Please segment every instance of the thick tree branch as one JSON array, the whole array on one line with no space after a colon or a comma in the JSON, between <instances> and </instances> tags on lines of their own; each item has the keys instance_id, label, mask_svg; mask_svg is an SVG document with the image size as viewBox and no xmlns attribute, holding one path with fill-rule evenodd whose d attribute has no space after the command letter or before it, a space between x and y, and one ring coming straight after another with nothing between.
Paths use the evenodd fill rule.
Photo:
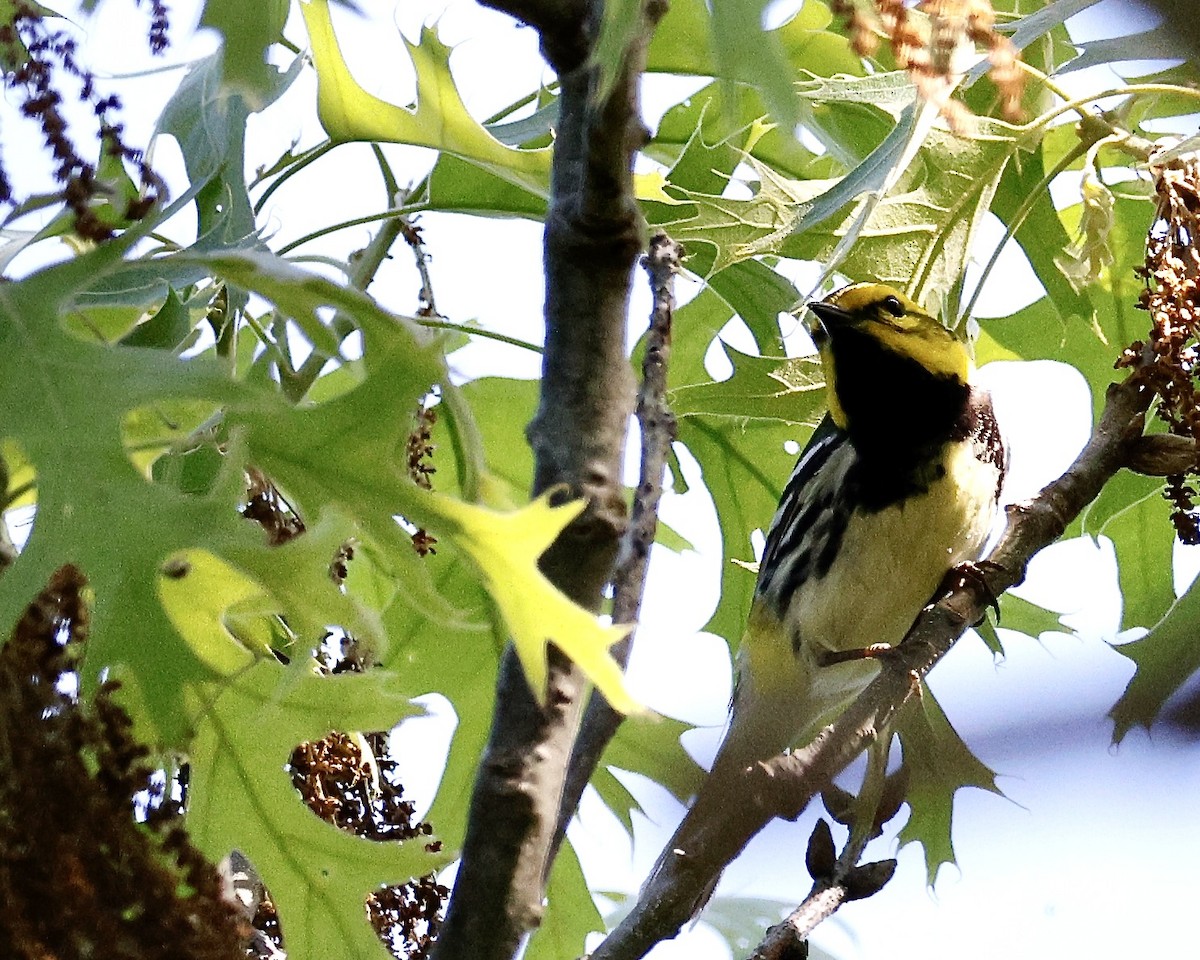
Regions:
<instances>
[{"instance_id":1,"label":"thick tree branch","mask_svg":"<svg viewBox=\"0 0 1200 960\"><path fill-rule=\"evenodd\" d=\"M636 411L641 437L639 480L634 498L630 523L624 535L613 581L613 622L635 624L639 619L651 547L655 539L667 460L676 432L676 422L665 399L671 343L671 330L675 305L674 281L683 253L683 247L662 233L655 235L641 264L649 275L653 304L642 367L642 382L638 392ZM560 804L558 824L553 848L556 853L586 786L603 753L624 719L599 692L592 692L574 747ZM634 636L632 632L612 648L613 655L623 666L627 663Z\"/></svg>"},{"instance_id":2,"label":"thick tree branch","mask_svg":"<svg viewBox=\"0 0 1200 960\"><path fill-rule=\"evenodd\" d=\"M982 619L992 599L1022 580L1030 558L1060 537L1070 522L1097 496L1106 482L1124 466L1142 434L1145 411L1152 397L1135 371L1126 381L1110 386L1103 415L1087 446L1067 472L1028 503L1009 507L1007 530L987 561L971 574L951 577L936 601L927 606L893 654L881 660L881 672L835 722L823 730L807 747L746 769L743 803L729 806L724 816L699 825L688 847L691 855L671 857L652 885L646 888L635 908L592 956L594 960L638 960L658 941L675 936L690 918L693 905L708 884L774 816L793 819L887 726L907 700L920 690L920 681L970 625Z\"/></svg>"},{"instance_id":3,"label":"thick tree branch","mask_svg":"<svg viewBox=\"0 0 1200 960\"><path fill-rule=\"evenodd\" d=\"M585 62L561 74L560 107L544 241L546 333L540 406L527 432L535 456L534 494L563 486L562 497L585 497L589 507L542 557L542 571L567 595L588 608L599 609L626 522L620 475L624 440L634 393L625 337L631 271L642 242L642 219L633 193L632 158L646 137L639 115L638 87L650 36L666 7L658 0L647 0L641 29L635 33L610 96L596 102L597 69ZM436 959L508 960L539 921L565 773L587 686L581 671L552 647L546 703L537 701L510 646L502 657L491 735L475 783L461 863L448 913L435 952ZM525 4L503 7L529 19L575 8L560 4ZM597 1L577 27L590 39L598 31L601 7ZM553 38L543 33L547 51Z\"/></svg>"}]
</instances>

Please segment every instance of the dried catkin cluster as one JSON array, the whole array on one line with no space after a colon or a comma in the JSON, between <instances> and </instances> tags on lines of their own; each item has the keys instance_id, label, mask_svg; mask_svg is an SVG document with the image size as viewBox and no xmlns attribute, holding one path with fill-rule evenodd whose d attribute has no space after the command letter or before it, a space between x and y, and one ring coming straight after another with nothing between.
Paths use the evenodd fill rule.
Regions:
<instances>
[{"instance_id":1,"label":"dried catkin cluster","mask_svg":"<svg viewBox=\"0 0 1200 960\"><path fill-rule=\"evenodd\" d=\"M436 408L423 404L417 411L414 427L407 440L406 447L407 468L410 478L419 486L427 490L432 489L432 476L436 471L436 467L431 463L435 448L432 439L432 431L437 419ZM417 528L412 535L413 546L421 557L436 553L437 538L422 528Z\"/></svg>"},{"instance_id":2,"label":"dried catkin cluster","mask_svg":"<svg viewBox=\"0 0 1200 960\"><path fill-rule=\"evenodd\" d=\"M176 960L241 960L245 931L234 908L225 900L219 874L192 845L167 803L152 803L145 823L135 822L135 797L158 794L145 748L132 737L132 721L111 696L117 685L107 683L86 705L70 692L79 646L85 641L88 621L85 578L69 564L58 570L28 608L0 653L0 957L16 960L132 960L168 956Z\"/></svg>"},{"instance_id":3,"label":"dried catkin cluster","mask_svg":"<svg viewBox=\"0 0 1200 960\"><path fill-rule=\"evenodd\" d=\"M1196 289L1200 275L1200 253L1196 245L1200 219L1200 160L1193 154L1162 164L1150 163L1157 194L1157 213L1147 236L1145 265L1137 272L1146 281L1137 305L1150 313L1152 325L1148 340L1133 343L1118 362L1118 367L1138 366L1159 399L1155 410L1172 434L1190 439L1200 451L1200 394L1197 390L1197 364L1200 336L1200 300ZM1169 475L1164 493L1173 506L1172 520L1183 543L1200 544L1200 517L1196 512L1197 489L1188 479L1196 473L1195 466L1189 474Z\"/></svg>"},{"instance_id":4,"label":"dried catkin cluster","mask_svg":"<svg viewBox=\"0 0 1200 960\"><path fill-rule=\"evenodd\" d=\"M989 0L922 0L910 8L901 0L834 0L832 11L845 18L853 47L860 56L869 57L876 53L881 39L887 41L899 66L908 71L921 96L935 104L954 129L964 128L970 115L965 105L951 97L963 71L971 65L963 61L962 52L973 53L977 45L986 49L990 63L989 76L1000 94L1000 112L1007 120L1020 120L1024 78L1018 64L1019 54L1010 39L995 30L995 14Z\"/></svg>"},{"instance_id":5,"label":"dried catkin cluster","mask_svg":"<svg viewBox=\"0 0 1200 960\"><path fill-rule=\"evenodd\" d=\"M0 9L0 80L16 101L22 116L39 127L44 147L52 162L51 174L61 189L61 198L72 215L75 234L86 241L101 242L112 237L120 220L131 221L142 220L165 194L165 185L140 152L126 142L123 124L115 118L122 106L117 96L100 94L95 75L78 60L78 42L65 31L48 28L45 15L53 13L39 4L17 0ZM77 87L77 99L90 107L97 123L96 134L104 159L99 165L84 157L77 148L64 111L64 83ZM165 4L151 0L148 42L156 54L167 48L168 14ZM0 204L17 204L18 199L0 156ZM116 171L127 166L135 171L140 182L133 194L127 196ZM116 169L103 173L106 162Z\"/></svg>"},{"instance_id":6,"label":"dried catkin cluster","mask_svg":"<svg viewBox=\"0 0 1200 960\"><path fill-rule=\"evenodd\" d=\"M396 764L388 752L386 732L353 735L333 732L320 740L307 742L296 748L289 763L294 783L309 808L321 818L353 834L375 841L418 841L433 834L430 825L416 818L414 805L403 797L403 789L396 776ZM412 960L428 956L441 923L442 911L449 891L431 874L402 885L385 887L370 895L366 905L370 919L381 939L396 957ZM440 847L440 841L426 841L431 851Z\"/></svg>"}]
</instances>

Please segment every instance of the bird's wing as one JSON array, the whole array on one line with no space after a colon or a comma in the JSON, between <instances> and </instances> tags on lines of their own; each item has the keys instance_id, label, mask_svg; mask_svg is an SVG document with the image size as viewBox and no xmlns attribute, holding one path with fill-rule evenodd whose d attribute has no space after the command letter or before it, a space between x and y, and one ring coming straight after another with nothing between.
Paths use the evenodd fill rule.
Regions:
<instances>
[{"instance_id":1,"label":"bird's wing","mask_svg":"<svg viewBox=\"0 0 1200 960\"><path fill-rule=\"evenodd\" d=\"M781 617L791 594L815 570L820 572L835 551L848 518L848 504L844 489L855 454L847 435L826 415L802 453L785 487L767 535L759 570L756 600L771 600L777 616Z\"/></svg>"}]
</instances>

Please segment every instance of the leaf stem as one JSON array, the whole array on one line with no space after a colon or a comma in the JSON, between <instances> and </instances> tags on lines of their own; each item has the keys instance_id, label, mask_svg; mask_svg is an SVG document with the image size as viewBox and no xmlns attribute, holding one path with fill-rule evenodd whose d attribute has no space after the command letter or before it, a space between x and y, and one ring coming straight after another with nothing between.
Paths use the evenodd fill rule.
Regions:
<instances>
[{"instance_id":1,"label":"leaf stem","mask_svg":"<svg viewBox=\"0 0 1200 960\"><path fill-rule=\"evenodd\" d=\"M1043 193L1058 175L1068 168L1090 148L1088 144L1081 142L1073 147L1042 179L1034 189L1028 193L1006 227L1004 235L997 244L984 268L968 303L959 315L959 322L971 316L980 295L1004 248L1024 222Z\"/></svg>"},{"instance_id":2,"label":"leaf stem","mask_svg":"<svg viewBox=\"0 0 1200 960\"><path fill-rule=\"evenodd\" d=\"M1166 94L1187 97L1200 101L1200 90L1171 84L1148 83L1146 84L1132 84L1067 100L1023 127L1025 131L1033 132L1047 126L1052 121L1063 114L1072 111L1081 112L1086 121L1100 119L1094 115L1080 111L1081 107L1098 100L1116 96L1130 96L1160 94ZM1142 140L1129 133L1128 138L1132 140ZM1122 133L1114 125L1111 132Z\"/></svg>"},{"instance_id":3,"label":"leaf stem","mask_svg":"<svg viewBox=\"0 0 1200 960\"><path fill-rule=\"evenodd\" d=\"M417 204L392 207L377 213L343 221L327 226L296 239L282 247L278 252L281 257L302 245L338 231L356 226L382 221L392 220L428 209L429 204Z\"/></svg>"},{"instance_id":4,"label":"leaf stem","mask_svg":"<svg viewBox=\"0 0 1200 960\"><path fill-rule=\"evenodd\" d=\"M293 160L265 190L253 207L256 216L260 213L269 197L291 177L333 149L337 144L330 139L310 149Z\"/></svg>"},{"instance_id":5,"label":"leaf stem","mask_svg":"<svg viewBox=\"0 0 1200 960\"><path fill-rule=\"evenodd\" d=\"M543 353L543 348L536 344L494 331L441 319L417 318L415 322L424 327L452 331L496 341L534 352L539 354Z\"/></svg>"}]
</instances>

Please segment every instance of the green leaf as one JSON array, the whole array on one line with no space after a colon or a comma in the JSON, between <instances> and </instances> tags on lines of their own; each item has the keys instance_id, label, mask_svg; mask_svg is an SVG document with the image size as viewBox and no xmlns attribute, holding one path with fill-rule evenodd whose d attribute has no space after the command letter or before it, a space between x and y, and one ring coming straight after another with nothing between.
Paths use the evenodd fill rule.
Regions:
<instances>
[{"instance_id":1,"label":"green leaf","mask_svg":"<svg viewBox=\"0 0 1200 960\"><path fill-rule=\"evenodd\" d=\"M549 637L581 663L614 704L633 709L608 648L625 630L604 626L552 587L537 567L537 558L582 505L551 509L542 501L505 515L420 490L408 477L401 454L417 404L435 382L450 391L437 345L364 296L260 253L180 257L269 298L327 348L320 310L331 306L352 315L365 334L367 379L360 386L316 408L292 410L271 383L253 387L228 380L215 365L198 359L183 363L162 352L83 342L63 332L55 317L56 304L120 252L114 247L10 285L4 306L13 313L0 328L0 354L6 362L0 400L19 411L4 425L39 472L40 516L26 553L6 576L0 610L11 624L53 569L70 557L91 578L98 598L94 635L89 645L89 684L104 666L124 664L138 724L154 726L152 738L176 745L185 735L189 718L176 708L186 689L213 678L214 666L172 628L154 591L162 566L179 551L202 545L263 586L301 634L332 622L383 640L368 611L335 591L325 571L338 545L349 535L369 540L389 561L413 598L448 616L453 611L433 592L405 533L392 518L398 513L459 544L495 595L536 691L543 689L545 645ZM233 437L224 474L201 499L140 479L126 456L122 439L124 410L155 407L171 397L225 404L225 421ZM273 552L237 513L246 456L271 477L312 526L307 536ZM76 462L89 463L91 483L62 485L61 478L74 476ZM152 537L128 516L147 516L164 525ZM137 632L120 624L138 622Z\"/></svg>"},{"instance_id":2,"label":"green leaf","mask_svg":"<svg viewBox=\"0 0 1200 960\"><path fill-rule=\"evenodd\" d=\"M728 380L683 386L670 391L667 400L677 419L700 415L734 418L738 420L765 419L814 427L824 411L825 386L819 360L810 357L794 358L755 357L743 354L722 342L722 348L735 369Z\"/></svg>"},{"instance_id":3,"label":"green leaf","mask_svg":"<svg viewBox=\"0 0 1200 960\"><path fill-rule=\"evenodd\" d=\"M184 342L192 330L191 314L174 290L169 289L167 297L160 308L144 322L138 325L121 339L122 345L154 349L173 350Z\"/></svg>"},{"instance_id":4,"label":"green leaf","mask_svg":"<svg viewBox=\"0 0 1200 960\"><path fill-rule=\"evenodd\" d=\"M468 113L449 70L450 48L441 43L435 30L423 27L419 44L402 39L417 75L417 105L412 109L395 106L368 93L354 78L340 51L329 14L328 0L308 0L300 6L312 45L313 57L318 76L318 112L323 127L335 142L365 141L405 143L433 148L469 161L510 182L543 197L549 194L550 149L518 150L501 143Z\"/></svg>"},{"instance_id":5,"label":"green leaf","mask_svg":"<svg viewBox=\"0 0 1200 960\"><path fill-rule=\"evenodd\" d=\"M1033 202L1023 220L1017 225L1015 236L1048 296L1062 316L1090 314L1090 307L1085 297L1067 280L1056 260L1072 241L1059 216L1045 182L1046 171L1043 150L1030 153L1020 152L1003 171L992 205L992 211L1011 229L1021 207L1032 198ZM990 282L1002 284L1004 278L997 276Z\"/></svg>"},{"instance_id":6,"label":"green leaf","mask_svg":"<svg viewBox=\"0 0 1200 960\"><path fill-rule=\"evenodd\" d=\"M582 502L552 508L544 498L508 514L460 502L419 488L406 476L400 454L408 420L426 386L418 386L440 378L429 347L422 349L405 336L398 336L377 362L390 376L373 375L351 392L314 409L250 417L235 413L234 420L243 424L254 461L288 493L289 499L310 511L317 503L326 503L358 519L362 532L403 560L407 537L392 519L396 513L453 541L470 557L502 612L535 695L544 696L546 679L545 645L551 640L577 662L617 709L627 712L637 707L623 687L620 669L606 649L628 632L623 626L602 627L595 615L576 605L550 584L537 566L537 558L583 508ZM413 585L420 582L411 550L406 566ZM435 375L428 380L414 375L425 369ZM430 592L423 602L437 603Z\"/></svg>"},{"instance_id":7,"label":"green leaf","mask_svg":"<svg viewBox=\"0 0 1200 960\"><path fill-rule=\"evenodd\" d=\"M858 230L858 239L838 269L857 280L874 280L898 286L928 305L940 307L961 281L972 239L986 214L1000 176L1019 146L1016 127L979 117L972 136L957 136L934 126L888 196L875 206L859 230L857 209L811 227L802 220L796 236L782 246L782 252L791 257L827 262L848 232Z\"/></svg>"},{"instance_id":8,"label":"green leaf","mask_svg":"<svg viewBox=\"0 0 1200 960\"><path fill-rule=\"evenodd\" d=\"M11 625L53 570L70 560L89 578L96 598L91 633L81 673L85 693L92 690L100 670L121 663L126 684L121 697L135 718L139 736L156 743L178 745L184 742L189 720L180 707L186 691L215 677L170 625L155 591L160 566L171 553L203 543L252 553L267 550L251 526L235 513L241 490L240 463L231 455L225 472L207 496L195 497L145 480L127 456L123 440L125 412L180 400L220 403L236 397L241 390L201 357L183 364L168 353L80 340L63 330L57 315L62 301L120 255L119 243L8 285L0 311L0 407L6 411L4 434L17 442L37 474L39 510L30 542L0 584L0 624Z\"/></svg>"},{"instance_id":9,"label":"green leaf","mask_svg":"<svg viewBox=\"0 0 1200 960\"><path fill-rule=\"evenodd\" d=\"M500 620L483 587L472 577L469 562L454 549L441 547L423 561L435 586L458 613L451 619L413 603L400 591L382 617L390 640L389 656L384 665L402 672L413 691L434 692L448 698L458 718L447 760L432 808L425 819L434 825L449 851L456 851L462 844L475 775L490 729L500 652L507 640Z\"/></svg>"},{"instance_id":10,"label":"green leaf","mask_svg":"<svg viewBox=\"0 0 1200 960\"><path fill-rule=\"evenodd\" d=\"M730 115L730 105L722 101L718 83L713 82L665 112L653 139L644 150L647 155L670 167L670 180L674 185L700 193L719 194L746 152L788 176L801 179L832 175L841 172L842 166L826 156L819 157L797 141L792 134L764 121L765 108L755 91L745 89L737 105L738 113Z\"/></svg>"},{"instance_id":11,"label":"green leaf","mask_svg":"<svg viewBox=\"0 0 1200 960\"><path fill-rule=\"evenodd\" d=\"M1158 623L1176 601L1170 572L1173 568L1174 530L1170 522L1170 506L1161 494L1160 481L1137 485L1152 487L1147 493L1103 523L1098 531L1112 540L1117 554L1122 606L1121 630L1139 626L1150 628Z\"/></svg>"},{"instance_id":12,"label":"green leaf","mask_svg":"<svg viewBox=\"0 0 1200 960\"><path fill-rule=\"evenodd\" d=\"M1019 49L1056 27L1063 25L1067 19L1096 4L1100 0L1057 0L1047 3L1039 8L1035 7L1030 13L1004 26L1004 32L1011 32L1013 42ZM1013 5L1019 10L1022 5L1018 3Z\"/></svg>"},{"instance_id":13,"label":"green leaf","mask_svg":"<svg viewBox=\"0 0 1200 960\"><path fill-rule=\"evenodd\" d=\"M242 95L254 110L260 109L272 99L278 73L265 62L267 48L281 40L289 6L288 0L264 0L248 5L235 0L205 0L201 25L219 30L224 37L223 58L223 86Z\"/></svg>"},{"instance_id":14,"label":"green leaf","mask_svg":"<svg viewBox=\"0 0 1200 960\"><path fill-rule=\"evenodd\" d=\"M1169 697L1185 683L1200 667L1200 646L1196 642L1196 625L1200 616L1200 586L1194 584L1173 604L1159 623L1143 638L1114 648L1117 652L1134 662L1136 669L1125 690L1108 714L1114 722L1113 743L1120 743L1133 727L1140 726L1149 729ZM1164 578L1169 578L1170 566L1163 571Z\"/></svg>"},{"instance_id":15,"label":"green leaf","mask_svg":"<svg viewBox=\"0 0 1200 960\"><path fill-rule=\"evenodd\" d=\"M425 198L418 203L422 209L497 217L515 216L537 221L544 220L547 208L547 199L544 193L529 190L487 169L447 153L442 153L430 173Z\"/></svg>"},{"instance_id":16,"label":"green leaf","mask_svg":"<svg viewBox=\"0 0 1200 960\"><path fill-rule=\"evenodd\" d=\"M193 64L159 117L157 133L174 136L182 153L190 183L200 189L196 198L198 247L211 249L234 246L252 246L258 243L256 223L245 180L245 128L249 114L265 107L291 84L303 59L298 57L290 70L284 75L259 60L262 76L255 70L237 77L234 82L243 93L235 93L225 84L224 57L219 51ZM278 6L278 0L254 6L259 13ZM235 41L256 44L252 30L246 41ZM172 284L181 288L188 280Z\"/></svg>"},{"instance_id":17,"label":"green leaf","mask_svg":"<svg viewBox=\"0 0 1200 960\"><path fill-rule=\"evenodd\" d=\"M558 960L562 958L584 956L584 939L592 932L604 930L604 922L593 900L577 856L572 846L568 842L563 844L553 866L547 888L548 909L542 921L530 940L524 955L527 960Z\"/></svg>"},{"instance_id":18,"label":"green leaf","mask_svg":"<svg viewBox=\"0 0 1200 960\"><path fill-rule=\"evenodd\" d=\"M620 822L630 837L634 835L632 811L642 809L637 799L608 767L600 764L593 773L590 783L601 800Z\"/></svg>"},{"instance_id":19,"label":"green leaf","mask_svg":"<svg viewBox=\"0 0 1200 960\"><path fill-rule=\"evenodd\" d=\"M1098 411L1103 408L1105 387L1116 378L1112 367L1122 345L1112 342L1103 331L1093 315L1064 314L1048 296L1007 317L982 321L980 335L975 344L976 361L981 364L996 360L1006 360L1054 358L1072 365L1086 378L1091 389L1094 410Z\"/></svg>"},{"instance_id":20,"label":"green leaf","mask_svg":"<svg viewBox=\"0 0 1200 960\"><path fill-rule=\"evenodd\" d=\"M706 286L695 298L676 311L673 326L672 361L668 370L668 387L672 389L688 385L711 381L705 367L705 358L711 343L734 315L734 308L728 305L710 286Z\"/></svg>"},{"instance_id":21,"label":"green leaf","mask_svg":"<svg viewBox=\"0 0 1200 960\"><path fill-rule=\"evenodd\" d=\"M716 508L723 544L721 597L716 610L705 629L723 638L733 646L744 630L755 582L755 575L733 561L753 561L754 557L750 536L755 529L768 529L784 486L796 460L796 453L789 453L784 444L806 442L812 430L776 420L754 420L692 416L680 420L679 437L700 464L704 480Z\"/></svg>"},{"instance_id":22,"label":"green leaf","mask_svg":"<svg viewBox=\"0 0 1200 960\"><path fill-rule=\"evenodd\" d=\"M755 196L747 200L683 191L685 197L694 204L693 208L681 208L681 215L662 224L672 237L693 249L697 243L715 247L715 256L705 275L717 272L731 265L758 255L779 252L801 220L805 207L835 184L828 181L793 181L779 176L772 170L750 157L750 164L761 178ZM689 216L688 209L697 211Z\"/></svg>"},{"instance_id":23,"label":"green leaf","mask_svg":"<svg viewBox=\"0 0 1200 960\"><path fill-rule=\"evenodd\" d=\"M986 618L974 627L980 638L988 649L994 656L999 657L1004 655L1003 643L994 624Z\"/></svg>"},{"instance_id":24,"label":"green leaf","mask_svg":"<svg viewBox=\"0 0 1200 960\"><path fill-rule=\"evenodd\" d=\"M268 595L263 587L205 550L193 549L179 552L168 558L158 582L158 592L168 616L183 639L202 661L223 676L230 676L251 665L257 657L271 656L271 645L267 635L259 629L236 629L231 621L231 607L253 604L259 613L271 613Z\"/></svg>"},{"instance_id":25,"label":"green leaf","mask_svg":"<svg viewBox=\"0 0 1200 960\"><path fill-rule=\"evenodd\" d=\"M800 114L792 89L793 73L785 55L777 32L764 30L762 26L768 5L767 0L714 0L712 7L711 33L718 76L731 78L737 76L754 86L761 92L773 119L788 129L793 129L800 120ZM726 96L736 101L737 89L731 81L726 87Z\"/></svg>"},{"instance_id":26,"label":"green leaf","mask_svg":"<svg viewBox=\"0 0 1200 960\"><path fill-rule=\"evenodd\" d=\"M724 299L743 320L754 336L759 352L764 355L782 356L785 351L780 328L779 315L795 309L801 300L800 294L792 283L765 263L757 260L746 260L733 265L709 277L708 286Z\"/></svg>"},{"instance_id":27,"label":"green leaf","mask_svg":"<svg viewBox=\"0 0 1200 960\"><path fill-rule=\"evenodd\" d=\"M898 731L903 750L903 762L908 771L907 801L911 815L899 835L900 846L917 841L924 848L928 883L934 884L941 865L955 862L951 833L954 794L963 787L975 787L999 794L993 773L974 756L960 738L927 688L904 707L898 722Z\"/></svg>"},{"instance_id":28,"label":"green leaf","mask_svg":"<svg viewBox=\"0 0 1200 960\"><path fill-rule=\"evenodd\" d=\"M656 715L627 717L606 749L592 782L603 800L633 836L631 810L642 809L633 796L611 772L609 768L627 770L651 778L683 803L695 794L706 773L681 746L680 736L692 727L679 721Z\"/></svg>"},{"instance_id":29,"label":"green leaf","mask_svg":"<svg viewBox=\"0 0 1200 960\"><path fill-rule=\"evenodd\" d=\"M1082 54L1070 62L1059 72L1064 73L1131 59L1131 50L1137 50L1137 59L1156 60L1187 60L1196 54L1185 37L1169 22L1165 20L1137 34L1098 38L1078 44Z\"/></svg>"},{"instance_id":30,"label":"green leaf","mask_svg":"<svg viewBox=\"0 0 1200 960\"><path fill-rule=\"evenodd\" d=\"M1014 630L1036 639L1043 633L1062 630L1059 614L1041 607L1010 592L1003 595L1000 599L1001 614L998 627Z\"/></svg>"},{"instance_id":31,"label":"green leaf","mask_svg":"<svg viewBox=\"0 0 1200 960\"><path fill-rule=\"evenodd\" d=\"M750 4L723 1L724 7L706 5L703 0L682 0L672 3L653 36L648 55L647 71L713 77L755 87L761 93L789 140L797 114L790 84L800 70L827 76L839 73L860 74L863 69L861 60L852 52L847 38L828 28L832 21L828 5L820 0L808 0L793 17L774 31L762 31L762 17L753 11L765 8L756 0ZM739 99L751 91L742 89Z\"/></svg>"},{"instance_id":32,"label":"green leaf","mask_svg":"<svg viewBox=\"0 0 1200 960\"><path fill-rule=\"evenodd\" d=\"M659 519L656 529L655 543L677 553L696 550L693 543L672 527Z\"/></svg>"},{"instance_id":33,"label":"green leaf","mask_svg":"<svg viewBox=\"0 0 1200 960\"><path fill-rule=\"evenodd\" d=\"M295 747L303 740L320 738L332 730L387 729L415 711L393 672L379 667L366 673L316 676L309 667L286 669L265 659L236 678L205 705L189 755L191 766L190 803L187 822L191 838L214 862L236 848L252 860L278 906L287 938L289 958L312 960L326 956L330 944L336 943L341 957L382 960L388 955L367 918L364 899L381 885L403 883L443 866L448 857L427 852L424 839L400 844L374 842L345 833L317 818L302 802L285 766Z\"/></svg>"},{"instance_id":34,"label":"green leaf","mask_svg":"<svg viewBox=\"0 0 1200 960\"><path fill-rule=\"evenodd\" d=\"M1019 144L1016 127L980 119L977 132L968 138L935 128L924 134L908 112L866 162L841 181L790 180L751 156L748 161L760 178L755 197L745 200L682 191L697 212L666 224L673 237L684 242L712 244L717 249L711 271L767 252L826 263L844 248L847 235L859 237L839 269L857 279L877 279L917 293L929 303L940 304L961 279L969 242L987 209L1002 172ZM895 185L880 203L868 196L852 204L861 194L887 186L915 136L925 140ZM837 88L846 96L866 97L864 90L846 91L847 83ZM852 83L867 87L875 77ZM832 95L823 87L816 92L821 96Z\"/></svg>"}]
</instances>

